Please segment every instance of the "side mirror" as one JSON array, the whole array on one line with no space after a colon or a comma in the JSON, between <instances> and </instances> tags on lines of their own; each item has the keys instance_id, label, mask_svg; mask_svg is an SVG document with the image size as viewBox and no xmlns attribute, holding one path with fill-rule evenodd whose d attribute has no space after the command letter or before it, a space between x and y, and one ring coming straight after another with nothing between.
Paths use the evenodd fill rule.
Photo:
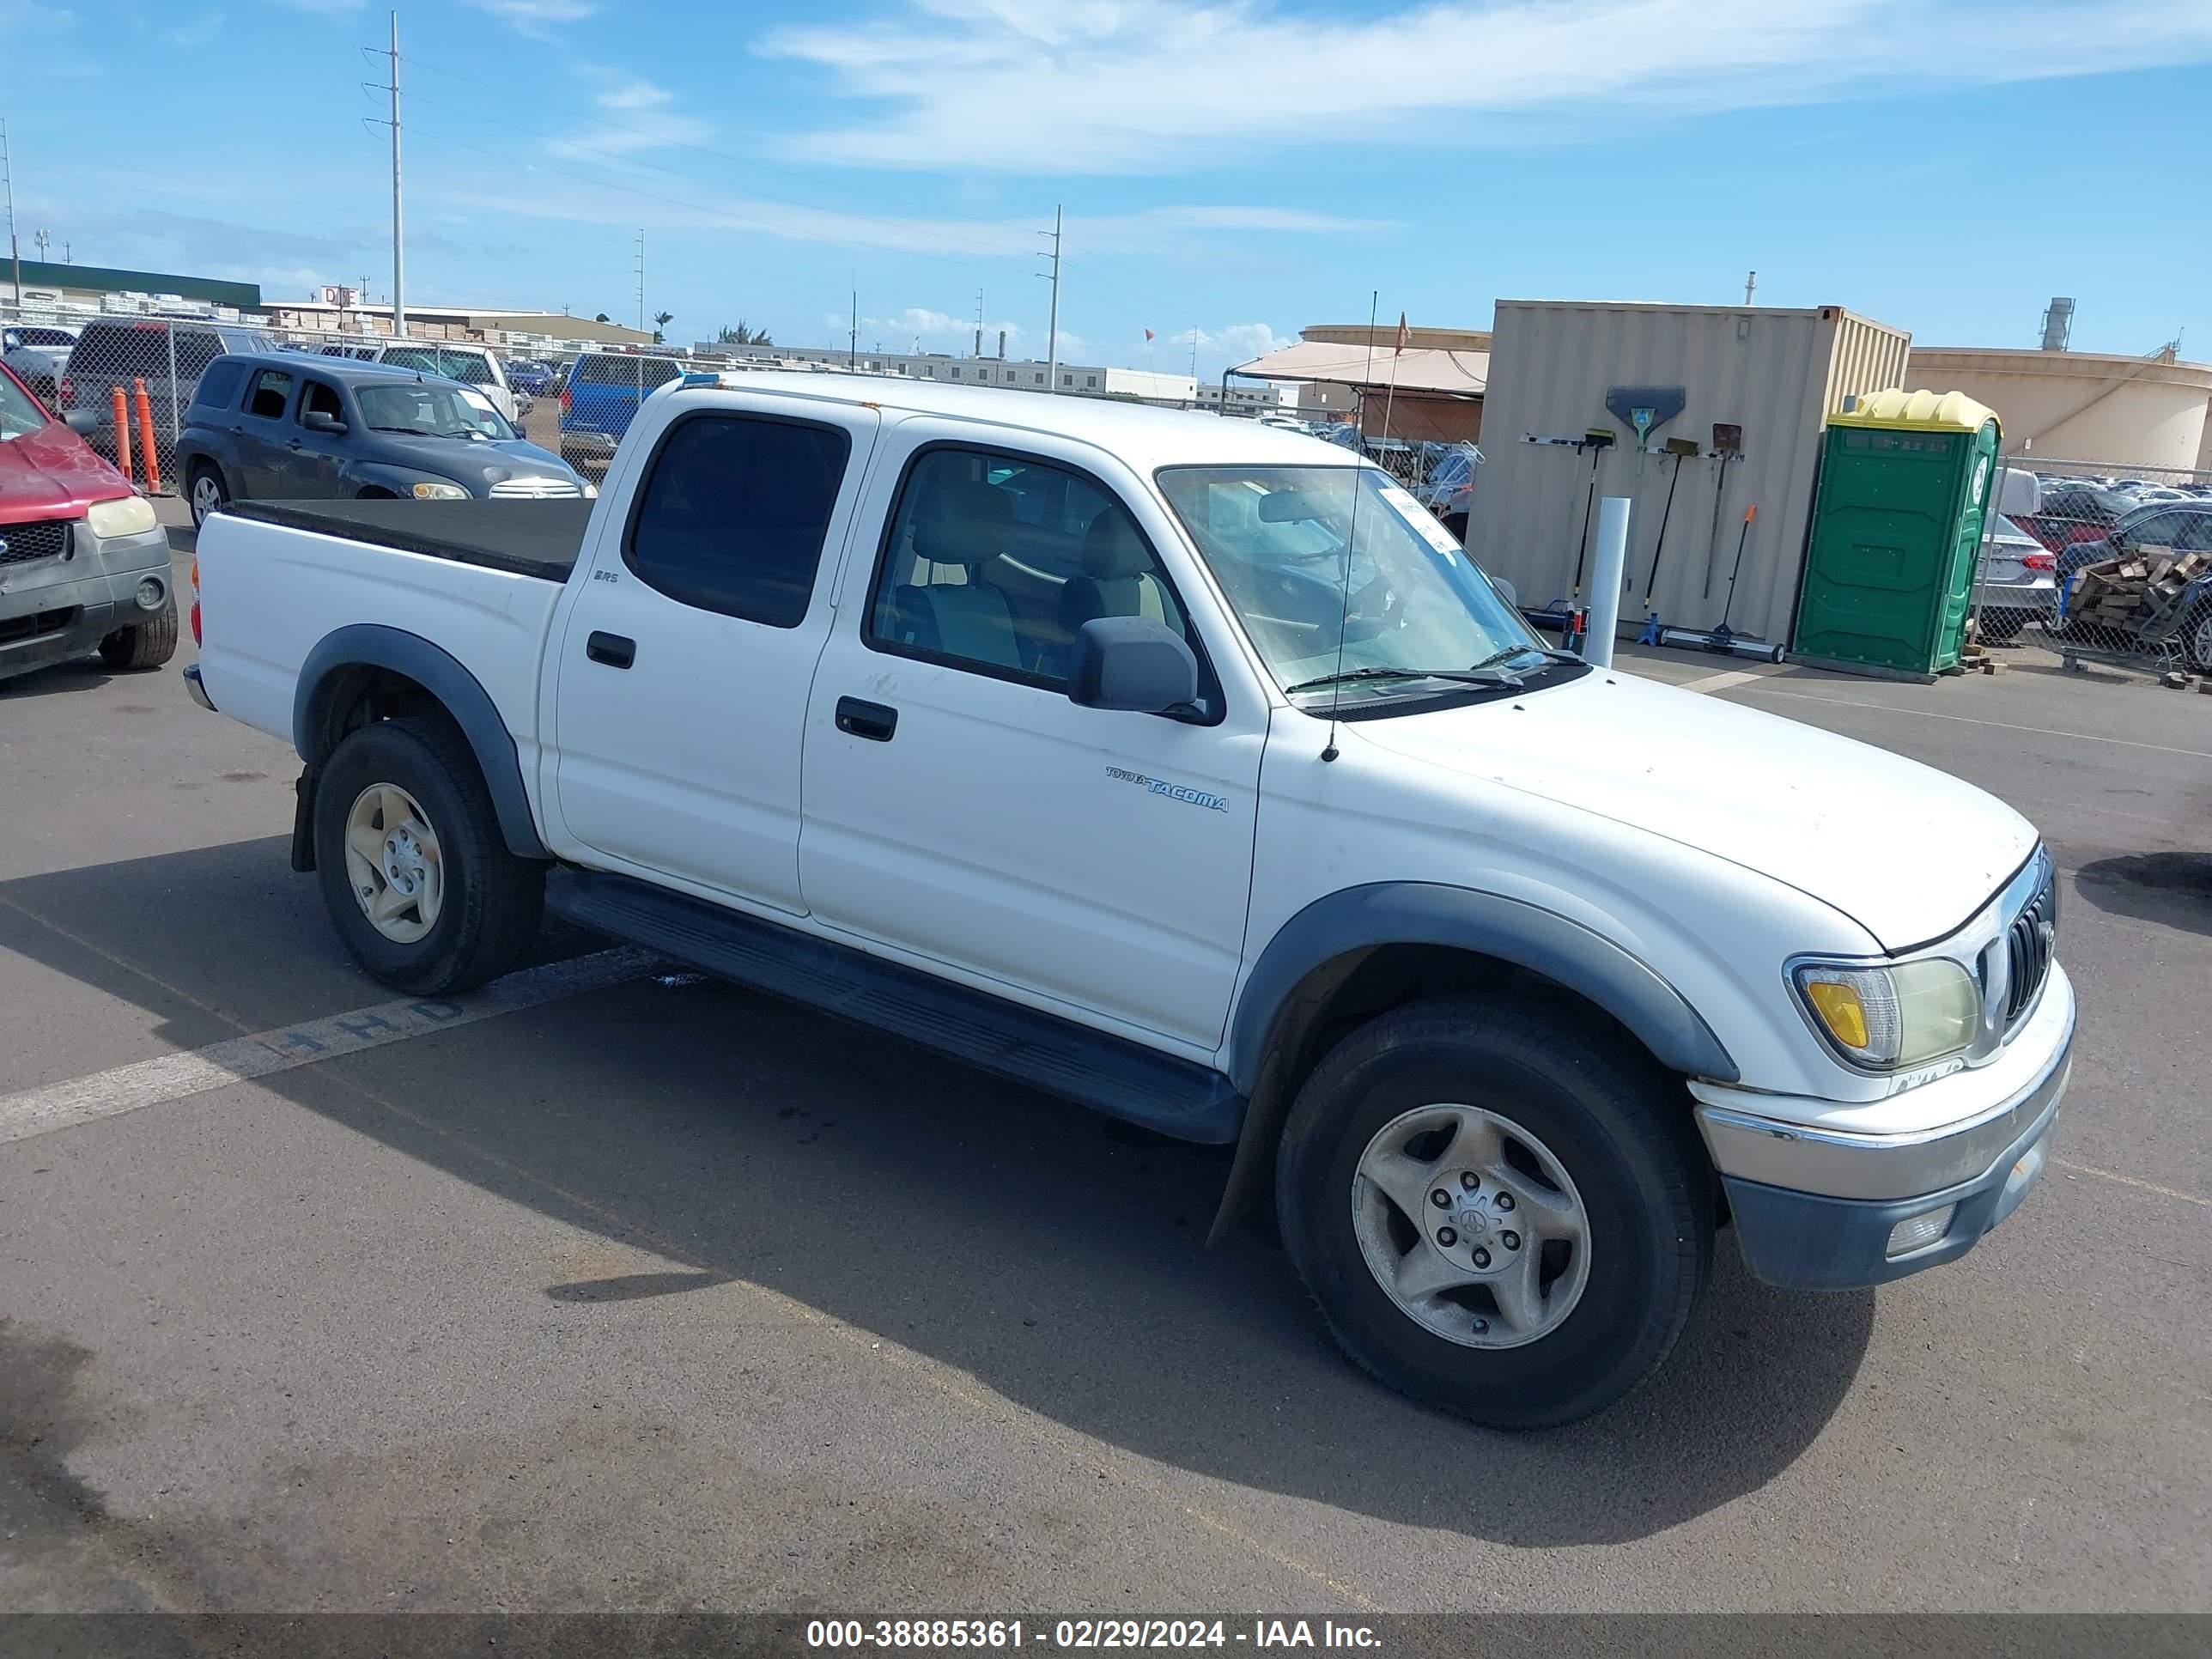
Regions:
<instances>
[{"instance_id":1,"label":"side mirror","mask_svg":"<svg viewBox=\"0 0 2212 1659\"><path fill-rule=\"evenodd\" d=\"M305 430L326 434L338 434L347 431L346 424L337 416L324 411L310 411L303 415L301 423Z\"/></svg>"},{"instance_id":2,"label":"side mirror","mask_svg":"<svg viewBox=\"0 0 2212 1659\"><path fill-rule=\"evenodd\" d=\"M1084 623L1076 637L1068 679L1068 696L1075 704L1091 708L1158 714L1183 711L1197 702L1199 666L1188 642L1158 622L1146 617L1097 617Z\"/></svg>"},{"instance_id":3,"label":"side mirror","mask_svg":"<svg viewBox=\"0 0 2212 1659\"><path fill-rule=\"evenodd\" d=\"M64 424L73 432L82 437L90 437L99 430L98 413L90 410L71 410L62 416Z\"/></svg>"}]
</instances>

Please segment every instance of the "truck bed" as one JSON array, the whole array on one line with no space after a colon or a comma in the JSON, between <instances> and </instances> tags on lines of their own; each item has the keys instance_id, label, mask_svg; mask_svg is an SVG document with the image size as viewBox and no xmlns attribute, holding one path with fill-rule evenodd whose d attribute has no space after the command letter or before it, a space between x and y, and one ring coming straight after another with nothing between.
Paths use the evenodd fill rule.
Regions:
<instances>
[{"instance_id":1,"label":"truck bed","mask_svg":"<svg viewBox=\"0 0 2212 1659\"><path fill-rule=\"evenodd\" d=\"M422 501L382 498L334 501L241 501L227 503L221 511L231 515L560 583L566 583L577 559L594 503L589 500Z\"/></svg>"}]
</instances>

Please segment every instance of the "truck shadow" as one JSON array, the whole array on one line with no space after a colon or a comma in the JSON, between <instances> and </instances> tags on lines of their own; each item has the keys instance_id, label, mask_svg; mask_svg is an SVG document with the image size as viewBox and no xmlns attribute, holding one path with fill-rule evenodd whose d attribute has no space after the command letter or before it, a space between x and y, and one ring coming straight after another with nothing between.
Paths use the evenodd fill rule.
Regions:
<instances>
[{"instance_id":1,"label":"truck shadow","mask_svg":"<svg viewBox=\"0 0 2212 1659\"><path fill-rule=\"evenodd\" d=\"M1108 1132L1103 1118L890 1041L695 975L670 975L264 1080L259 1086L519 1205L667 1258L667 1272L546 1283L538 1291L587 1337L620 1343L634 1304L744 1282L774 1291L974 1377L1009 1401L1085 1436L1201 1475L1381 1518L1526 1547L1621 1542L1664 1531L1766 1485L1803 1453L1847 1395L1870 1339L1874 1296L1779 1294L1750 1280L1723 1233L1714 1277L1674 1358L1654 1382L1598 1420L1536 1436L1497 1436L1429 1413L1382 1390L1338 1356L1266 1231L1249 1228L1215 1250L1202 1246L1226 1162L1220 1153ZM289 875L281 837L0 883L0 945L151 1012L179 1046L386 1000L389 993L341 967L311 882ZM180 894L228 896L215 928L169 926ZM572 954L592 941L575 935L544 940L547 954Z\"/></svg>"},{"instance_id":2,"label":"truck shadow","mask_svg":"<svg viewBox=\"0 0 2212 1659\"><path fill-rule=\"evenodd\" d=\"M2114 855L2083 864L2074 872L2075 891L2087 902L2105 912L2136 920L2154 921L2200 933L2212 933L2212 854L2183 850Z\"/></svg>"}]
</instances>

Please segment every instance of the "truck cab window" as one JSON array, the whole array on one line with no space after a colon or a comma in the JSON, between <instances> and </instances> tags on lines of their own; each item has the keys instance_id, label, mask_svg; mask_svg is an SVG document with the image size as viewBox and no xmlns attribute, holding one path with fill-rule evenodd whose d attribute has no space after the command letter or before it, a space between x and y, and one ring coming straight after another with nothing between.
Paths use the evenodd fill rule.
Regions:
<instances>
[{"instance_id":1,"label":"truck cab window","mask_svg":"<svg viewBox=\"0 0 2212 1659\"><path fill-rule=\"evenodd\" d=\"M246 404L246 413L259 419L280 419L283 416L291 395L293 377L289 372L264 369L256 375Z\"/></svg>"},{"instance_id":2,"label":"truck cab window","mask_svg":"<svg viewBox=\"0 0 2212 1659\"><path fill-rule=\"evenodd\" d=\"M875 646L1061 685L1075 632L1095 617L1144 616L1188 634L1184 614L1154 553L1121 502L1072 471L1029 459L941 447L925 453L912 465L900 497L872 597L867 639Z\"/></svg>"},{"instance_id":3,"label":"truck cab window","mask_svg":"<svg viewBox=\"0 0 2212 1659\"><path fill-rule=\"evenodd\" d=\"M654 456L628 532L624 562L642 581L680 603L775 627L796 628L806 613L829 526L846 470L851 441L842 428L764 418L696 414L673 425Z\"/></svg>"}]
</instances>

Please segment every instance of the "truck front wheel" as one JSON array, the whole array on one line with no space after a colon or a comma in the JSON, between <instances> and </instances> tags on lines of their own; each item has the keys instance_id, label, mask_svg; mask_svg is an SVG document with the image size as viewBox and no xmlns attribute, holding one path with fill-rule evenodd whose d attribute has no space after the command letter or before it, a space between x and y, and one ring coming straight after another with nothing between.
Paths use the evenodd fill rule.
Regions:
<instances>
[{"instance_id":1,"label":"truck front wheel","mask_svg":"<svg viewBox=\"0 0 2212 1659\"><path fill-rule=\"evenodd\" d=\"M1712 1257L1712 1180L1680 1090L1623 1038L1540 1005L1471 997L1413 1004L1379 1017L1341 1041L1300 1090L1285 1124L1277 1168L1277 1200L1286 1248L1334 1335L1355 1362L1400 1392L1493 1428L1528 1430L1570 1422L1603 1410L1658 1368L1683 1328Z\"/></svg>"},{"instance_id":2,"label":"truck front wheel","mask_svg":"<svg viewBox=\"0 0 2212 1659\"><path fill-rule=\"evenodd\" d=\"M538 929L543 908L544 866L514 856L504 843L488 790L465 740L448 721L427 715L379 722L355 730L339 744L319 774L314 804L315 863L327 909L342 939L366 972L400 992L439 996L480 984L512 967Z\"/></svg>"}]
</instances>

